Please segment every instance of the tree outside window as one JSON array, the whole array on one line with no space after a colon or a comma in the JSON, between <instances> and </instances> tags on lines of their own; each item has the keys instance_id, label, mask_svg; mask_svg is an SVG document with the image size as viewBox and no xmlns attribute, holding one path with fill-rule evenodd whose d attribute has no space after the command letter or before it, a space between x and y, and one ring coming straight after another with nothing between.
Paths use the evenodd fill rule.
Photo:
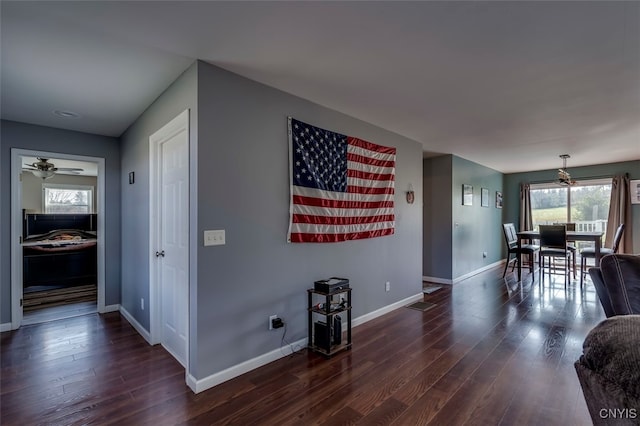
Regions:
<instances>
[{"instance_id":1,"label":"tree outside window","mask_svg":"<svg viewBox=\"0 0 640 426\"><path fill-rule=\"evenodd\" d=\"M559 187L556 183L531 184L531 191L532 217L535 230L541 224L568 223L576 223L576 231L597 231L606 232L611 192L611 179L597 179L599 180L578 181L575 186L567 187ZM586 244L581 241L581 245Z\"/></svg>"},{"instance_id":2,"label":"tree outside window","mask_svg":"<svg viewBox=\"0 0 640 426\"><path fill-rule=\"evenodd\" d=\"M45 213L67 214L80 213L93 213L93 186L60 185L58 184L43 184L43 204Z\"/></svg>"}]
</instances>

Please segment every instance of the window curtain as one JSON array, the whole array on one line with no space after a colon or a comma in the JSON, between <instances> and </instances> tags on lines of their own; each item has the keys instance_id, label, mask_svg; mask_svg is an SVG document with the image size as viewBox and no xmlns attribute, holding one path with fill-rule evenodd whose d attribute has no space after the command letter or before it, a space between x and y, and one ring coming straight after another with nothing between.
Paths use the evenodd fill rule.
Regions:
<instances>
[{"instance_id":1,"label":"window curtain","mask_svg":"<svg viewBox=\"0 0 640 426\"><path fill-rule=\"evenodd\" d=\"M533 230L532 213L531 201L530 188L530 184L526 183L522 183L520 187L520 218L519 229L522 231Z\"/></svg>"},{"instance_id":2,"label":"window curtain","mask_svg":"<svg viewBox=\"0 0 640 426\"><path fill-rule=\"evenodd\" d=\"M606 234L606 238L604 244L605 248L613 246L613 240L616 230L621 223L625 223L625 227L619 247L618 252L623 253L633 253L632 242L632 224L630 192L630 183L628 175L622 175L613 177L610 204Z\"/></svg>"}]
</instances>

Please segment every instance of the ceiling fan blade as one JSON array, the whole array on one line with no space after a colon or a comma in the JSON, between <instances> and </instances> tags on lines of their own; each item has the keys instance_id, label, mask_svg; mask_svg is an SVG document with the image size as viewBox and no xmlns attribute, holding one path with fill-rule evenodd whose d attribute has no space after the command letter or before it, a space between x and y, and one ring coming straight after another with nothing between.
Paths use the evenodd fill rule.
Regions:
<instances>
[{"instance_id":1,"label":"ceiling fan blade","mask_svg":"<svg viewBox=\"0 0 640 426\"><path fill-rule=\"evenodd\" d=\"M58 171L73 171L77 172L84 171L84 169L80 168L56 168L53 170Z\"/></svg>"}]
</instances>

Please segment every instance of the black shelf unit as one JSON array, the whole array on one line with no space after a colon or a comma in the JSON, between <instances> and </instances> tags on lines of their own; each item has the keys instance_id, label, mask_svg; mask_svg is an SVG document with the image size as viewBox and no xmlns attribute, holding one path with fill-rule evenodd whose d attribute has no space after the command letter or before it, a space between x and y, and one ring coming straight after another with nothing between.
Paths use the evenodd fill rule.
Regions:
<instances>
[{"instance_id":1,"label":"black shelf unit","mask_svg":"<svg viewBox=\"0 0 640 426\"><path fill-rule=\"evenodd\" d=\"M327 357L330 357L343 350L350 350L352 343L352 332L351 334L352 319L351 288L344 288L331 292L322 292L312 288L307 290L308 294L308 348ZM340 331L338 335L334 330L334 325L337 321L340 326ZM344 313L346 317L346 327L342 327L342 315ZM340 297L346 297L344 306L340 306ZM320 303L324 304L322 308L317 307ZM331 309L332 304L337 307ZM340 320L335 320L338 315ZM319 319L325 319L324 323ZM338 296L338 300L333 299ZM319 320L314 322L314 318Z\"/></svg>"}]
</instances>

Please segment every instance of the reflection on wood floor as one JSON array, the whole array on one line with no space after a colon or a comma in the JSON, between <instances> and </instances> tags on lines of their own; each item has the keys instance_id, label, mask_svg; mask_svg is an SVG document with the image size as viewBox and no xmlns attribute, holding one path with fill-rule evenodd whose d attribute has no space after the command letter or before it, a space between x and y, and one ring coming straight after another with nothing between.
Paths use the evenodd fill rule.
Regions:
<instances>
[{"instance_id":1,"label":"reflection on wood floor","mask_svg":"<svg viewBox=\"0 0 640 426\"><path fill-rule=\"evenodd\" d=\"M91 302L82 302L65 304L61 304L53 306L40 308L35 310L25 311L24 310L22 324L23 326L59 320L73 317L95 313L97 312L97 303L93 301Z\"/></svg>"},{"instance_id":2,"label":"reflection on wood floor","mask_svg":"<svg viewBox=\"0 0 640 426\"><path fill-rule=\"evenodd\" d=\"M90 284L79 286L34 286L28 287L24 290L23 299L23 310L25 312L58 306L73 304L81 302L97 302L97 284Z\"/></svg>"},{"instance_id":3,"label":"reflection on wood floor","mask_svg":"<svg viewBox=\"0 0 640 426\"><path fill-rule=\"evenodd\" d=\"M195 396L185 385L184 369L159 346L149 346L118 313L89 315L24 327L17 331L1 333L1 424L180 424L240 424L271 425L350 424L419 425L432 424L525 425L583 425L591 423L572 363L581 355L583 338L604 316L590 281L582 292L576 281L565 289L561 276L532 284L527 273L523 284L515 282L512 273L502 280L502 268L496 268L424 296L424 301L438 304L425 312L401 308L354 328L352 350L343 352L328 360L307 351L276 361Z\"/></svg>"}]
</instances>

